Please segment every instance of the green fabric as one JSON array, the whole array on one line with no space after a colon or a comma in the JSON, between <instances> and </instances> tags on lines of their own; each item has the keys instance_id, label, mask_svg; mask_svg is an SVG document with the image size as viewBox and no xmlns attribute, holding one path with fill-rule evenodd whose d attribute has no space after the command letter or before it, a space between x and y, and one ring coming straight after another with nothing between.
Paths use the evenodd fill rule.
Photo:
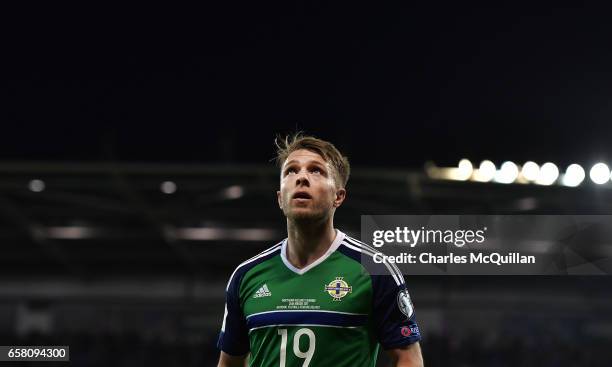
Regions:
<instances>
[{"instance_id":1,"label":"green fabric","mask_svg":"<svg viewBox=\"0 0 612 367\"><path fill-rule=\"evenodd\" d=\"M365 322L364 326L350 327L301 325L275 326L263 326L249 331L250 349L250 366L267 367L276 367L283 366L349 367L374 366L379 348L370 316L372 307L372 285L370 277L360 263L346 256L338 251L334 251L326 260L300 275L290 270L283 262L280 256L275 256L255 266L246 273L240 285L239 294L242 309L246 317L264 312L296 310L301 311L328 311L364 315ZM339 291L334 290L340 281L345 287ZM285 345L285 356L281 359L281 348ZM338 295L337 301L330 293ZM296 333L300 333L299 340L295 338ZM332 288L326 290L326 285ZM301 354L302 358L295 354Z\"/></svg>"}]
</instances>

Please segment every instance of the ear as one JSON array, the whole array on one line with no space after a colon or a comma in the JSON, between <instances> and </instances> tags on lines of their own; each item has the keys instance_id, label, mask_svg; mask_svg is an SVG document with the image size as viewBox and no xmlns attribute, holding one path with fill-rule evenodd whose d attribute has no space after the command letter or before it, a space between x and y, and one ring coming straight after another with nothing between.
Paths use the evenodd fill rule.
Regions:
<instances>
[{"instance_id":1,"label":"ear","mask_svg":"<svg viewBox=\"0 0 612 367\"><path fill-rule=\"evenodd\" d=\"M277 201L280 209L282 209L282 199L281 192L279 191L275 192L277 193Z\"/></svg>"},{"instance_id":2,"label":"ear","mask_svg":"<svg viewBox=\"0 0 612 367\"><path fill-rule=\"evenodd\" d=\"M346 191L344 188L340 188L336 190L336 193L333 205L336 208L341 206L346 197Z\"/></svg>"}]
</instances>

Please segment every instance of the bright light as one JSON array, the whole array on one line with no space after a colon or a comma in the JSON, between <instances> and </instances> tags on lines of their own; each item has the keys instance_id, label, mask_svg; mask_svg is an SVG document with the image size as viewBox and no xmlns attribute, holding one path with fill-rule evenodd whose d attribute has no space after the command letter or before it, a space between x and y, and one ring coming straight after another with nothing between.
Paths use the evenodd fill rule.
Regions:
<instances>
[{"instance_id":1,"label":"bright light","mask_svg":"<svg viewBox=\"0 0 612 367\"><path fill-rule=\"evenodd\" d=\"M597 163L590 169L589 175L592 181L597 184L604 184L610 180L611 173L609 167L604 163Z\"/></svg>"},{"instance_id":2,"label":"bright light","mask_svg":"<svg viewBox=\"0 0 612 367\"><path fill-rule=\"evenodd\" d=\"M537 180L539 174L540 168L535 162L529 161L522 166L521 175L528 181L533 181Z\"/></svg>"},{"instance_id":3,"label":"bright light","mask_svg":"<svg viewBox=\"0 0 612 367\"><path fill-rule=\"evenodd\" d=\"M486 182L491 181L494 177L496 172L496 168L494 163L489 160L483 160L480 165L476 175L475 174L475 179L478 181Z\"/></svg>"},{"instance_id":4,"label":"bright light","mask_svg":"<svg viewBox=\"0 0 612 367\"><path fill-rule=\"evenodd\" d=\"M552 163L548 162L541 166L536 182L537 184L544 185L552 185L557 179L559 175L559 171L556 165Z\"/></svg>"},{"instance_id":5,"label":"bright light","mask_svg":"<svg viewBox=\"0 0 612 367\"><path fill-rule=\"evenodd\" d=\"M165 181L161 183L160 188L161 191L166 194L171 194L175 193L177 189L177 185L174 182L170 181Z\"/></svg>"},{"instance_id":6,"label":"bright light","mask_svg":"<svg viewBox=\"0 0 612 367\"><path fill-rule=\"evenodd\" d=\"M45 188L45 184L42 180L36 179L32 180L31 180L28 185L29 189L34 192L42 192Z\"/></svg>"},{"instance_id":7,"label":"bright light","mask_svg":"<svg viewBox=\"0 0 612 367\"><path fill-rule=\"evenodd\" d=\"M565 174L563 177L563 185L573 187L580 185L585 177L585 171L580 165L576 164L571 164L566 170Z\"/></svg>"},{"instance_id":8,"label":"bright light","mask_svg":"<svg viewBox=\"0 0 612 367\"><path fill-rule=\"evenodd\" d=\"M510 161L505 161L502 165L500 169L495 176L495 181L502 183L512 183L517 179L519 172L518 168L516 164Z\"/></svg>"},{"instance_id":9,"label":"bright light","mask_svg":"<svg viewBox=\"0 0 612 367\"><path fill-rule=\"evenodd\" d=\"M473 166L471 162L467 159L463 159L459 162L458 166L457 175L459 180L465 180L469 179L472 175L473 171Z\"/></svg>"},{"instance_id":10,"label":"bright light","mask_svg":"<svg viewBox=\"0 0 612 367\"><path fill-rule=\"evenodd\" d=\"M223 192L223 196L227 199L237 199L243 196L244 194L244 189L240 186L236 185L226 188Z\"/></svg>"}]
</instances>

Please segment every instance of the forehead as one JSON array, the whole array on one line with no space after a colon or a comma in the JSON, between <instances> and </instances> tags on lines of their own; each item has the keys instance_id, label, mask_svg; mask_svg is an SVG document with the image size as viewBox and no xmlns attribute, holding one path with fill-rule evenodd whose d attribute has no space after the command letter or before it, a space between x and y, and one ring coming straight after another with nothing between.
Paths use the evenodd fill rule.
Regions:
<instances>
[{"instance_id":1,"label":"forehead","mask_svg":"<svg viewBox=\"0 0 612 367\"><path fill-rule=\"evenodd\" d=\"M292 161L300 163L307 163L313 161L319 162L324 165L328 164L323 157L317 153L304 149L299 149L289 154L289 155L283 164L283 166Z\"/></svg>"}]
</instances>

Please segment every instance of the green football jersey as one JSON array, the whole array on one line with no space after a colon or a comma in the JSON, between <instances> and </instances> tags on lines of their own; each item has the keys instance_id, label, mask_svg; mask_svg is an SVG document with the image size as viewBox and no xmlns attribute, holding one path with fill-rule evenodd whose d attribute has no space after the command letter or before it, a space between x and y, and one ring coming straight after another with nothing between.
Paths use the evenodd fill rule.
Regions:
<instances>
[{"instance_id":1,"label":"green football jersey","mask_svg":"<svg viewBox=\"0 0 612 367\"><path fill-rule=\"evenodd\" d=\"M420 332L415 319L414 310L401 273L393 264L374 264L372 257L376 250L336 230L336 238L325 255L303 269L296 269L286 258L287 239L239 265L231 276L226 289L226 304L223 324L219 337L218 348L231 355L244 355L250 352L249 365L261 367L325 366L344 367L375 366L379 345L387 350L420 341Z\"/></svg>"}]
</instances>

